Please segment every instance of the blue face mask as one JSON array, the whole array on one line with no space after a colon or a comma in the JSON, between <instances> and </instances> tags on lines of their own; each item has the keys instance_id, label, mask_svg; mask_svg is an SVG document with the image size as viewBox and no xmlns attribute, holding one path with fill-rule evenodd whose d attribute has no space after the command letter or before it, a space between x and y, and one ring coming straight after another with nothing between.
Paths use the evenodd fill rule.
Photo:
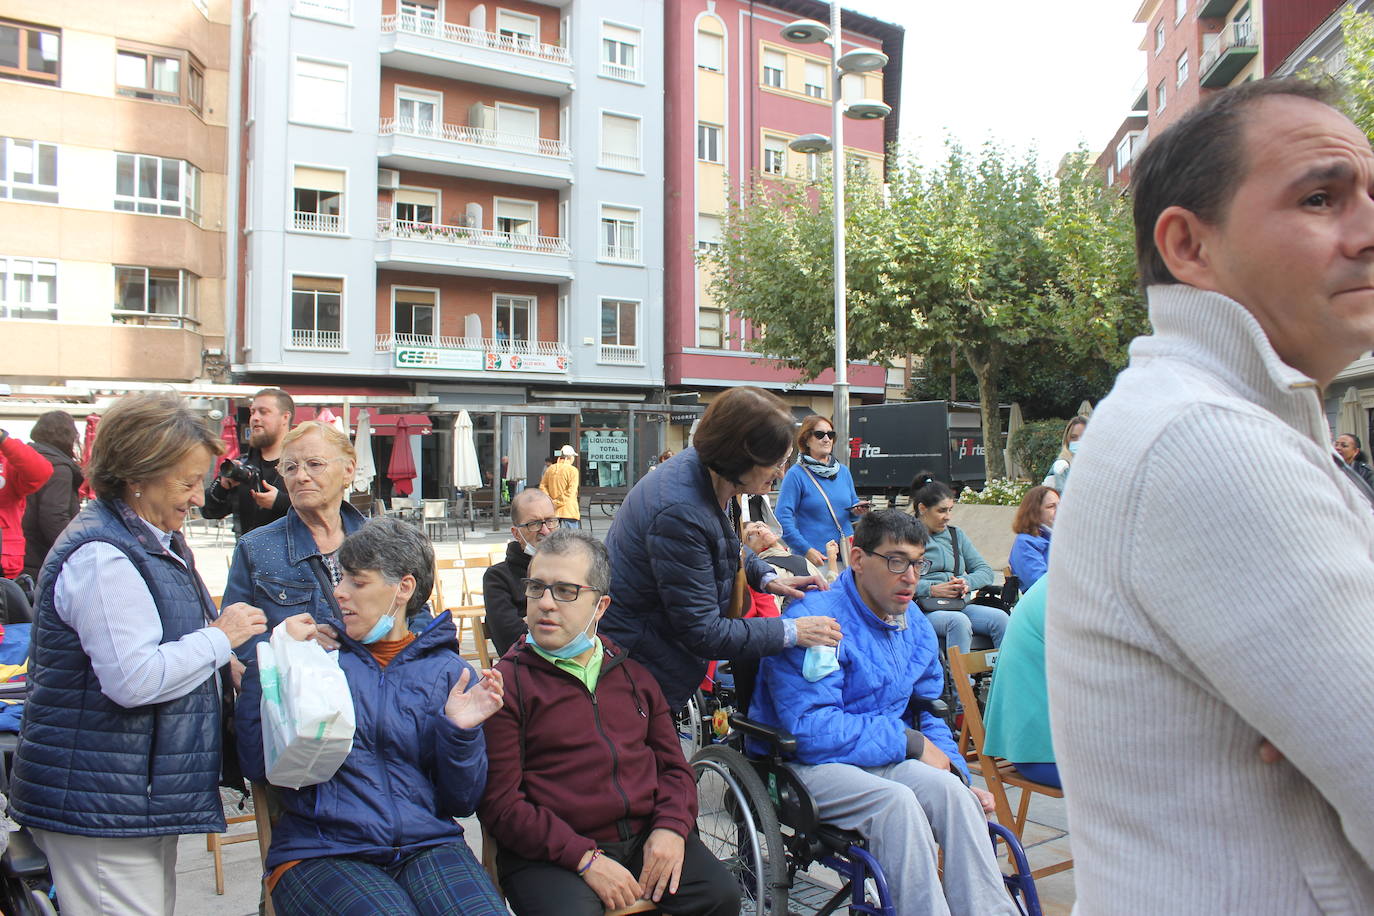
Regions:
<instances>
[{"instance_id":1,"label":"blue face mask","mask_svg":"<svg viewBox=\"0 0 1374 916\"><path fill-rule=\"evenodd\" d=\"M1079 445L1079 441L1072 441L1067 444L1067 448L1070 453L1077 453Z\"/></svg>"},{"instance_id":2,"label":"blue face mask","mask_svg":"<svg viewBox=\"0 0 1374 916\"><path fill-rule=\"evenodd\" d=\"M395 623L395 619L393 615L401 586L398 583L391 607L387 613L381 616L368 633L358 640L365 645L376 643L390 633Z\"/></svg>"},{"instance_id":3,"label":"blue face mask","mask_svg":"<svg viewBox=\"0 0 1374 916\"><path fill-rule=\"evenodd\" d=\"M540 647L547 654L560 659L574 659L593 648L595 644L588 634L596 619L594 614L584 628L563 646L555 649L547 649Z\"/></svg>"},{"instance_id":4,"label":"blue face mask","mask_svg":"<svg viewBox=\"0 0 1374 916\"><path fill-rule=\"evenodd\" d=\"M816 682L836 671L840 668L837 658L837 647L831 646L814 646L807 649L804 657L803 670L803 676L809 682Z\"/></svg>"}]
</instances>

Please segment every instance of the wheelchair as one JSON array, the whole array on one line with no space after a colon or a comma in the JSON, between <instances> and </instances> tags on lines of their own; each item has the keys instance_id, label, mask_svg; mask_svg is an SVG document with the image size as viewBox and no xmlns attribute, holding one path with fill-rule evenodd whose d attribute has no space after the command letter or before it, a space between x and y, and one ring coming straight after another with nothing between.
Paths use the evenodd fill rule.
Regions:
<instances>
[{"instance_id":1,"label":"wheelchair","mask_svg":"<svg viewBox=\"0 0 1374 916\"><path fill-rule=\"evenodd\" d=\"M787 761L797 751L795 736L737 714L727 714L732 730L728 739L701 747L691 759L699 794L698 834L704 843L733 873L741 889L742 913L763 914L811 913L827 916L846 905L850 913L891 916L895 913L885 875L860 834L821 822L815 801ZM1040 904L1026 856L1011 830L989 821L989 834L996 857L999 842L1006 842L1014 870L1002 878L1013 901L1023 916L1041 916ZM831 869L840 876L843 885L837 890L800 876L816 863ZM739 748L746 736L763 742L770 750L762 757L746 757ZM940 700L921 700L918 705L939 716L946 713Z\"/></svg>"},{"instance_id":2,"label":"wheelchair","mask_svg":"<svg viewBox=\"0 0 1374 916\"><path fill-rule=\"evenodd\" d=\"M12 916L54 916L57 912L53 897L53 887L48 862L45 855L35 842L27 828L21 827L9 835L8 846L0 859L0 912ZM8 798L9 784L9 770L18 741L17 733L0 733L0 791ZM0 688L0 696L11 699L13 687Z\"/></svg>"}]
</instances>

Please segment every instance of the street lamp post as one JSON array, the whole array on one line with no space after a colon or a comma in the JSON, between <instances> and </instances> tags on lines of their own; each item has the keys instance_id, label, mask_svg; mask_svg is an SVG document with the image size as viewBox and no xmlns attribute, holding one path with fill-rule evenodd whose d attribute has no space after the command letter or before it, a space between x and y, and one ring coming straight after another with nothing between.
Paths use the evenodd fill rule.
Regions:
<instances>
[{"instance_id":1,"label":"street lamp post","mask_svg":"<svg viewBox=\"0 0 1374 916\"><path fill-rule=\"evenodd\" d=\"M835 336L833 400L832 418L837 440L836 460L845 465L849 460L849 395L847 345L845 184L846 170L844 159L842 116L863 120L887 117L891 109L882 102L866 99L849 106L842 98L842 77L847 74L880 70L889 61L882 52L859 49L843 55L839 2L831 0L829 26L813 20L799 20L782 28L782 38L795 43L829 42L831 49L831 87L832 129L830 138L815 134L803 135L790 142L788 147L798 152L819 154L828 150L832 152L834 311Z\"/></svg>"}]
</instances>

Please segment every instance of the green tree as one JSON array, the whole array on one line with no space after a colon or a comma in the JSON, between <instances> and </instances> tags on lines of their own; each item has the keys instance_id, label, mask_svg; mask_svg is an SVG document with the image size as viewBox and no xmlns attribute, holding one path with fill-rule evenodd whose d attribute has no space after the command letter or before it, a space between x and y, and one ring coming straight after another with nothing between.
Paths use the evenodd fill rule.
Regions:
<instances>
[{"instance_id":1,"label":"green tree","mask_svg":"<svg viewBox=\"0 0 1374 916\"><path fill-rule=\"evenodd\" d=\"M1343 10L1341 16L1341 30L1345 65L1333 75L1324 61L1313 58L1300 73L1303 78L1316 81L1333 78L1342 88L1342 107L1355 124L1374 142L1374 14L1355 11L1353 5Z\"/></svg>"},{"instance_id":2,"label":"green tree","mask_svg":"<svg viewBox=\"0 0 1374 916\"><path fill-rule=\"evenodd\" d=\"M1003 371L1017 349L1040 343L1057 345L1076 360L1094 358L1119 366L1125 341L1144 324L1144 308L1134 284L1129 219L1119 198L1105 189L1080 152L1057 177L1042 176L1032 154L1016 159L992 143L973 156L951 143L945 160L928 171L909 159L897 165L886 190L872 181L848 181L846 199L849 358L884 360L913 353L955 350L976 376L986 442L1000 441L1001 423L997 408ZM744 202L728 211L723 246L710 258L717 268L709 289L719 303L753 321L762 333L749 346L815 376L833 361L831 206L833 196L828 181L816 187L755 185ZM987 449L987 473L990 478L1004 475L1001 449Z\"/></svg>"}]
</instances>

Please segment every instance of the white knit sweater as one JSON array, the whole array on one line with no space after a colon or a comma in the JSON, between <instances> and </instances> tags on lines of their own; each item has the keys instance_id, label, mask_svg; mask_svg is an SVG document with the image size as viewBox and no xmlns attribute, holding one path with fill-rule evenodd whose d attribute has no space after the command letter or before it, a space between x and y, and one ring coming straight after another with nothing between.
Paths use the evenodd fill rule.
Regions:
<instances>
[{"instance_id":1,"label":"white knit sweater","mask_svg":"<svg viewBox=\"0 0 1374 916\"><path fill-rule=\"evenodd\" d=\"M1054 744L1066 789L1080 916L1160 914L1373 914L1374 908L1374 519L1368 502L1336 467L1315 382L1282 362L1249 312L1227 297L1177 285L1148 290L1154 334L1132 344L1130 364L1088 426L1058 518L1049 573L1047 660ZM1263 764L1257 752L1265 736L1287 756L1280 764Z\"/></svg>"}]
</instances>

